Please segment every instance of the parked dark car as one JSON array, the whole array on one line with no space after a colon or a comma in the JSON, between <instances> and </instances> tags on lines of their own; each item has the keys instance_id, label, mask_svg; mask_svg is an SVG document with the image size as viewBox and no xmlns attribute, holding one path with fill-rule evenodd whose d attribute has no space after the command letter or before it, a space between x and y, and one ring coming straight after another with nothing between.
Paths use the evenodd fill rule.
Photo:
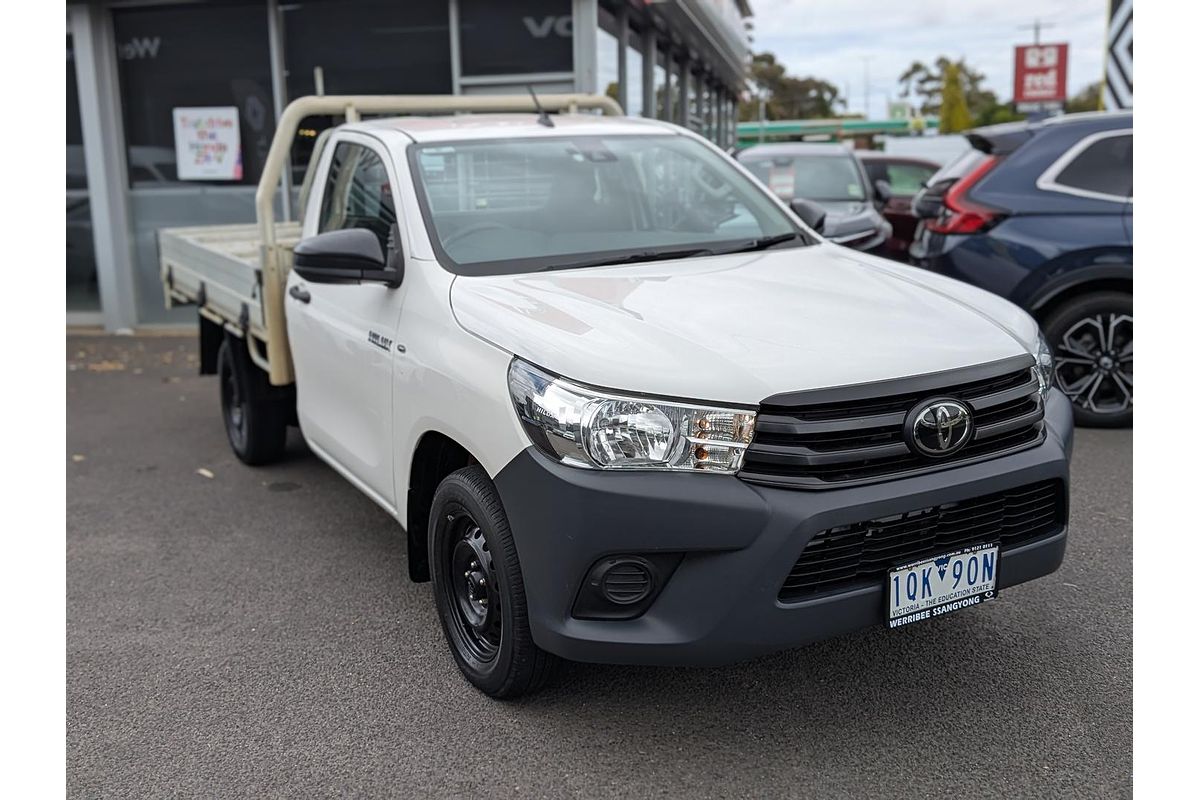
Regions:
<instances>
[{"instance_id":1,"label":"parked dark car","mask_svg":"<svg viewBox=\"0 0 1200 800\"><path fill-rule=\"evenodd\" d=\"M910 253L918 265L1000 294L1030 311L1038 320L1054 353L1056 382L1073 402L1077 423L1096 426L1123 426L1133 422L1133 292L1132 198L1133 120L1130 112L1067 115L1036 123L1015 123L979 129L967 135L973 149L929 179L927 188L914 199L914 211L923 218Z\"/></svg>"},{"instance_id":2,"label":"parked dark car","mask_svg":"<svg viewBox=\"0 0 1200 800\"><path fill-rule=\"evenodd\" d=\"M876 206L892 227L892 233L884 245L885 254L900 261L909 261L908 251L915 235L918 220L912 210L912 199L923 187L926 181L938 171L941 165L935 162L913 157L895 155L882 152L861 150L855 152L867 174L876 202Z\"/></svg>"},{"instance_id":3,"label":"parked dark car","mask_svg":"<svg viewBox=\"0 0 1200 800\"><path fill-rule=\"evenodd\" d=\"M863 167L848 148L837 144L791 143L754 145L738 153L736 158L775 194L785 201L806 200L819 205L825 212L822 234L833 242L862 251L881 253L884 243L891 234L891 227L873 203L874 194Z\"/></svg>"}]
</instances>

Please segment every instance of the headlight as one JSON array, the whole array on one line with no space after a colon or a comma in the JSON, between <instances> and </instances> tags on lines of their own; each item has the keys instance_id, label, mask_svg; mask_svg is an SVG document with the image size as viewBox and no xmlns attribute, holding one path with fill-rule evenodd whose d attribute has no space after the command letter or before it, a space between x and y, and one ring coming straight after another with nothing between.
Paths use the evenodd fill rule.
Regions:
<instances>
[{"instance_id":1,"label":"headlight","mask_svg":"<svg viewBox=\"0 0 1200 800\"><path fill-rule=\"evenodd\" d=\"M753 435L755 412L743 409L725 409L607 393L556 377L514 358L508 372L509 389L518 416L533 443L550 458L573 466L604 469L678 470L733 473L740 468L742 456Z\"/></svg>"},{"instance_id":2,"label":"headlight","mask_svg":"<svg viewBox=\"0 0 1200 800\"><path fill-rule=\"evenodd\" d=\"M1041 394L1044 398L1053 386L1054 378L1054 354L1043 336L1039 331L1037 342L1037 350L1035 354L1036 363L1034 369L1037 375Z\"/></svg>"}]
</instances>

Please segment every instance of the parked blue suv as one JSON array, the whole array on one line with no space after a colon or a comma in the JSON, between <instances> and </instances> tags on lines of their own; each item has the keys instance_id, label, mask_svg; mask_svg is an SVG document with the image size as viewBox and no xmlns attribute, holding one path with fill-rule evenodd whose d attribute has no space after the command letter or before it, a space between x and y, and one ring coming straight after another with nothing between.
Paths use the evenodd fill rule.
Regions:
<instances>
[{"instance_id":1,"label":"parked blue suv","mask_svg":"<svg viewBox=\"0 0 1200 800\"><path fill-rule=\"evenodd\" d=\"M930 178L912 206L922 221L910 252L915 264L995 292L1029 310L1038 320L1055 354L1056 381L1074 404L1076 420L1080 425L1121 426L1131 424L1133 409L1132 113L1071 114L1036 123L1015 123L978 129L966 135L973 148Z\"/></svg>"}]
</instances>

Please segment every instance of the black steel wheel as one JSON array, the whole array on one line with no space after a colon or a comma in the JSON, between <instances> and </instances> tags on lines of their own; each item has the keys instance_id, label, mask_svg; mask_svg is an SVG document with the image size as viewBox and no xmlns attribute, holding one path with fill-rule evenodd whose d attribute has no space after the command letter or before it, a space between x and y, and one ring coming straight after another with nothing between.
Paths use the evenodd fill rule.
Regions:
<instances>
[{"instance_id":1,"label":"black steel wheel","mask_svg":"<svg viewBox=\"0 0 1200 800\"><path fill-rule=\"evenodd\" d=\"M460 509L448 519L450 534L444 538L445 557L449 559L447 588L452 597L450 604L453 610L453 623L456 629L456 637L475 659L481 662L489 662L495 658L500 646L502 625L501 600L495 578L490 550L480 527L468 513Z\"/></svg>"},{"instance_id":2,"label":"black steel wheel","mask_svg":"<svg viewBox=\"0 0 1200 800\"><path fill-rule=\"evenodd\" d=\"M222 413L228 438L235 452L244 450L246 441L245 396L246 388L233 364L233 360L228 351L228 344L223 342L218 359L218 370Z\"/></svg>"},{"instance_id":3,"label":"black steel wheel","mask_svg":"<svg viewBox=\"0 0 1200 800\"><path fill-rule=\"evenodd\" d=\"M1072 402L1077 423L1084 426L1101 427L1119 427L1131 424L1133 415L1133 317L1131 296L1120 292L1104 292L1073 299L1050 315L1045 324L1046 338L1054 352L1056 384Z\"/></svg>"},{"instance_id":4,"label":"black steel wheel","mask_svg":"<svg viewBox=\"0 0 1200 800\"><path fill-rule=\"evenodd\" d=\"M217 363L220 401L225 428L231 447L240 460L250 465L262 465L278 460L285 450L288 421L288 411L282 399L273 392L264 372L251 362L242 342L227 338L219 347Z\"/></svg>"},{"instance_id":5,"label":"black steel wheel","mask_svg":"<svg viewBox=\"0 0 1200 800\"><path fill-rule=\"evenodd\" d=\"M450 474L440 483L433 499L429 523L429 561L435 602L450 651L464 676L481 691L495 698L512 698L537 690L548 680L558 660L536 646L530 631L522 575L508 522L495 486L481 466L470 466Z\"/></svg>"}]
</instances>

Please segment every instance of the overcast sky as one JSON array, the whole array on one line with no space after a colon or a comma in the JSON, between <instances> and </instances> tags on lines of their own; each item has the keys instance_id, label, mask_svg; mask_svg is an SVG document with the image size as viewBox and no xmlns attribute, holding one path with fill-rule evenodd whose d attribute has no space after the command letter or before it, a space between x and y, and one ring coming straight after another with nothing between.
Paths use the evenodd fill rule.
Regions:
<instances>
[{"instance_id":1,"label":"overcast sky","mask_svg":"<svg viewBox=\"0 0 1200 800\"><path fill-rule=\"evenodd\" d=\"M1032 31L1019 29L1039 18L1044 24L1042 43L1069 43L1068 81L1070 94L1101 78L1108 0L908 0L749 0L754 14L754 51L773 51L793 76L815 76L833 82L845 97L848 89L849 112L864 110L864 57L869 57L870 118L884 117L888 97L899 99L898 77L915 59L931 64L940 55L966 58L968 64L986 75L986 85L1004 101L1012 99L1014 45L1032 43Z\"/></svg>"}]
</instances>

